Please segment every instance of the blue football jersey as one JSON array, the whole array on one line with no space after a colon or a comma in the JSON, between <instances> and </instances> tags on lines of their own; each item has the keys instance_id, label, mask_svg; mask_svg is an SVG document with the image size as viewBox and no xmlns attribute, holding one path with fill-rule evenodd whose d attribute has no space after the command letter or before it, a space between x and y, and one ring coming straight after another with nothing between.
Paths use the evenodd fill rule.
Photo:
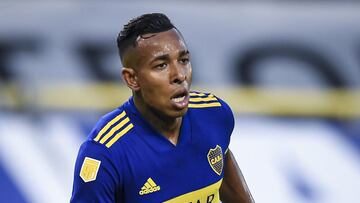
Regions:
<instances>
[{"instance_id":1,"label":"blue football jersey","mask_svg":"<svg viewBox=\"0 0 360 203\"><path fill-rule=\"evenodd\" d=\"M120 107L101 118L80 148L75 167L73 189L71 202L78 203L102 202L107 203L157 203L161 202L174 203L220 203L219 190L223 178L224 158L229 145L231 135L234 125L234 118L231 110L226 103L212 94L195 92L190 92L189 108L183 118L177 145L173 145L169 140L158 132L144 119L136 108L132 97Z\"/></svg>"}]
</instances>

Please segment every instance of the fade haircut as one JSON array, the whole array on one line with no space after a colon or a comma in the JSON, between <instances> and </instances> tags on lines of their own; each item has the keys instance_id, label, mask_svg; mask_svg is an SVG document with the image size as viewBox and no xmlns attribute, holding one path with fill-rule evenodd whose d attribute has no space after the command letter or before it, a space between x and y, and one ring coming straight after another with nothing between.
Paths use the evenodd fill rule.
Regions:
<instances>
[{"instance_id":1,"label":"fade haircut","mask_svg":"<svg viewBox=\"0 0 360 203\"><path fill-rule=\"evenodd\" d=\"M169 18L165 15L161 13L151 13L149 14L145 14L135 18L131 20L125 25L123 29L118 35L117 40L117 44L121 62L127 49L131 46L136 47L136 41L138 37L143 37L143 35L151 33L157 33L169 30L176 27L172 24Z\"/></svg>"}]
</instances>

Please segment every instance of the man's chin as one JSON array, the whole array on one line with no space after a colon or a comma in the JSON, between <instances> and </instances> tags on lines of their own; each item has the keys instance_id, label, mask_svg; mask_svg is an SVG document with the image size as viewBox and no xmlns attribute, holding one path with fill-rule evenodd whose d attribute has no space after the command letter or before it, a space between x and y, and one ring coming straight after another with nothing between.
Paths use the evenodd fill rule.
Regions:
<instances>
[{"instance_id":1,"label":"man's chin","mask_svg":"<svg viewBox=\"0 0 360 203\"><path fill-rule=\"evenodd\" d=\"M177 118L182 117L187 113L188 109L188 107L184 108L180 110L175 110L169 113L168 116L172 118Z\"/></svg>"}]
</instances>

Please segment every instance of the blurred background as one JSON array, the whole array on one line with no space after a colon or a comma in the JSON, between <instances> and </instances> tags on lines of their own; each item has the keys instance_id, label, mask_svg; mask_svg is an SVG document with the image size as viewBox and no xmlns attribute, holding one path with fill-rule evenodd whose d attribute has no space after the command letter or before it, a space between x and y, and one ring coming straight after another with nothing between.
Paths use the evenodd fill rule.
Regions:
<instances>
[{"instance_id":1,"label":"blurred background","mask_svg":"<svg viewBox=\"0 0 360 203\"><path fill-rule=\"evenodd\" d=\"M57 203L68 202L71 195L74 164L78 149L100 116L122 104L131 94L122 81L120 75L121 66L115 42L117 34L128 20L141 14L151 12L162 12L168 15L182 33L191 52L193 69L193 90L211 92L228 102L234 112L236 123L230 147L234 153L257 203L358 203L360 199L360 3L356 1L217 1L213 0L181 1L43 1L1 0L0 5L0 202L29 203Z\"/></svg>"}]
</instances>

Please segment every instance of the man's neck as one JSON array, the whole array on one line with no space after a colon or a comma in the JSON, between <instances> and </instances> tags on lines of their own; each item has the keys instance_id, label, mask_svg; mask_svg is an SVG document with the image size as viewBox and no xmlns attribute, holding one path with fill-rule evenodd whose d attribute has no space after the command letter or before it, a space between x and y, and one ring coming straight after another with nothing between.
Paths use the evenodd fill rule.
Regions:
<instances>
[{"instance_id":1,"label":"man's neck","mask_svg":"<svg viewBox=\"0 0 360 203\"><path fill-rule=\"evenodd\" d=\"M150 124L150 125L165 137L174 145L177 145L182 121L182 117L175 118L163 116L158 113L153 109L148 106L143 102L141 98L134 96L134 102L136 107L140 113Z\"/></svg>"}]
</instances>

